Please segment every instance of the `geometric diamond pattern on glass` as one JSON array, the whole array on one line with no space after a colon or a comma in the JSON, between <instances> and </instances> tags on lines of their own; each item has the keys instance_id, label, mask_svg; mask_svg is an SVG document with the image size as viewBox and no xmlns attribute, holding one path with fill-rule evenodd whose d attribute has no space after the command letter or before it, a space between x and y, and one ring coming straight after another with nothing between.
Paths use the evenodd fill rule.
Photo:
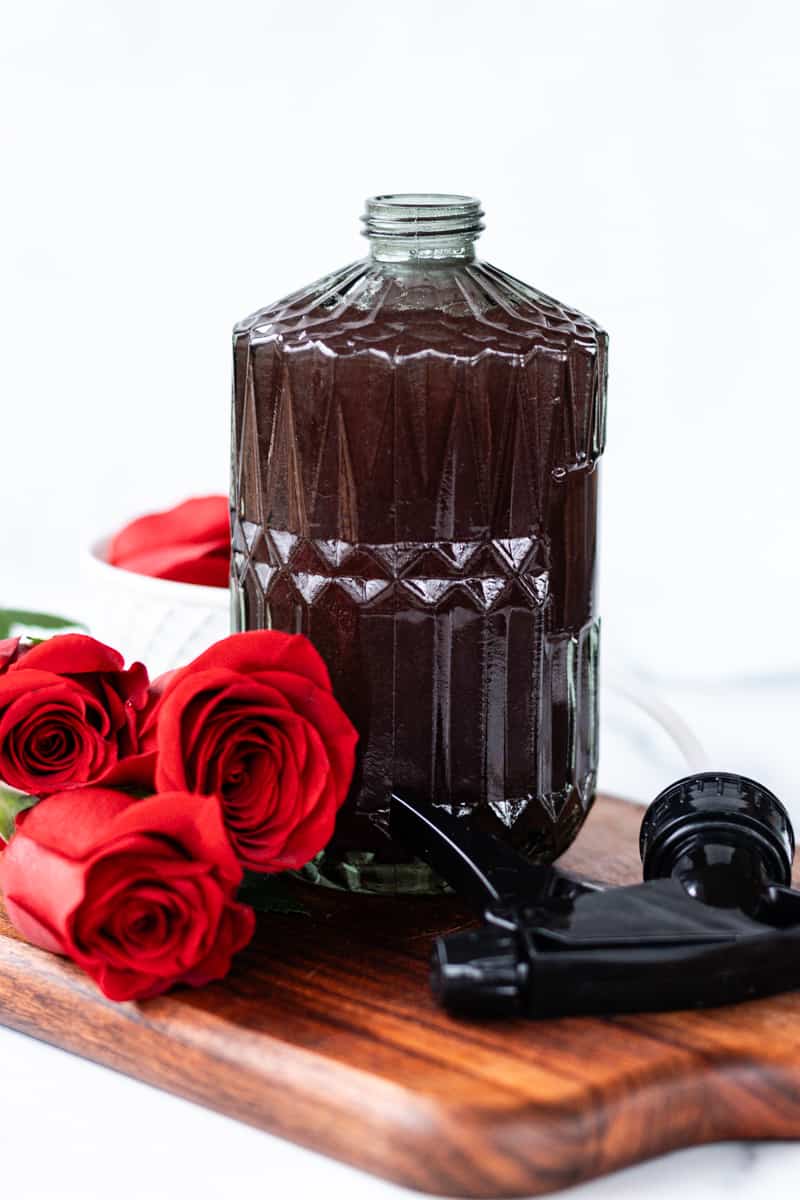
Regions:
<instances>
[{"instance_id":1,"label":"geometric diamond pattern on glass","mask_svg":"<svg viewBox=\"0 0 800 1200\"><path fill-rule=\"evenodd\" d=\"M594 606L598 464L605 438L606 335L589 319L482 262L395 267L369 259L351 265L240 322L234 333L233 494L235 608L240 625L307 633L326 659L337 695L360 731L359 760L352 792L337 824L336 844L344 849L387 851L386 812L390 787L407 788L495 830L535 857L553 857L571 841L592 801L596 776L598 624Z\"/></svg>"}]
</instances>

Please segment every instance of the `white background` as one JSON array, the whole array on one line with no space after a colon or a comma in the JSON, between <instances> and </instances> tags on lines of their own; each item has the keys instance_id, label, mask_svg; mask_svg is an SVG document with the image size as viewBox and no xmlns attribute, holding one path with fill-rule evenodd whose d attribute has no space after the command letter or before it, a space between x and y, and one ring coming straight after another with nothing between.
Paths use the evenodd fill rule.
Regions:
<instances>
[{"instance_id":1,"label":"white background","mask_svg":"<svg viewBox=\"0 0 800 1200\"><path fill-rule=\"evenodd\" d=\"M800 409L797 362L799 18L790 0L652 0L321 2L103 0L0 3L0 407L0 602L82 614L77 552L85 540L134 514L199 492L227 490L230 325L236 318L366 251L357 224L365 195L385 191L456 190L481 196L488 217L481 255L599 319L611 333L609 446L604 466L602 591L607 663L637 676L678 708L721 767L757 773L791 800L800 778L795 747L800 651L797 615ZM0 1138L5 1186L14 1195L231 1195L226 1181L288 1195L288 1181L344 1180L341 1169L16 1038L1 1036ZM709 1192L731 1191L751 1157L715 1150L677 1158L595 1189L594 1195L668 1195L688 1166ZM747 1176L750 1196L774 1189L778 1167L797 1171L800 1154L770 1151ZM635 794L643 772L611 754L603 768L606 783ZM81 1175L98 1154L133 1166ZM379 1186L354 1175L351 1195L376 1195Z\"/></svg>"}]
</instances>

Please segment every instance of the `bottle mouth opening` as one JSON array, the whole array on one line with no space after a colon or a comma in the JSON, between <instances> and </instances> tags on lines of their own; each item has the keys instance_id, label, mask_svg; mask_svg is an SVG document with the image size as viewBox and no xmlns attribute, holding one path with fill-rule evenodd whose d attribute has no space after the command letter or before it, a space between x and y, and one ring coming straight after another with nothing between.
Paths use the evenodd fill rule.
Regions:
<instances>
[{"instance_id":1,"label":"bottle mouth opening","mask_svg":"<svg viewBox=\"0 0 800 1200\"><path fill-rule=\"evenodd\" d=\"M373 196L366 201L366 211L363 217L365 236L382 240L446 238L476 239L484 227L482 219L484 215L479 199L465 195L429 193L404 193Z\"/></svg>"}]
</instances>

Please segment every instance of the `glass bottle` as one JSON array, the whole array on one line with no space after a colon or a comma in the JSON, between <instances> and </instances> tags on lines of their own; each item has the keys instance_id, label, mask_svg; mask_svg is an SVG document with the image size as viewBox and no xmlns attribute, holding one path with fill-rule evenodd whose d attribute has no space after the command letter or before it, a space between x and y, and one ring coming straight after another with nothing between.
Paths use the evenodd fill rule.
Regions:
<instances>
[{"instance_id":1,"label":"glass bottle","mask_svg":"<svg viewBox=\"0 0 800 1200\"><path fill-rule=\"evenodd\" d=\"M386 833L390 788L427 797L495 832L535 859L550 860L569 845L592 803L596 781L598 628L594 592L599 458L604 446L607 338L593 321L474 256L483 216L478 200L458 195L389 195L369 199L365 219L370 255L247 317L234 330L233 472L232 486L234 627L304 632L328 664L336 695L361 733L356 775L329 849L313 869L320 880L367 890L429 890L436 883L423 865L405 864Z\"/></svg>"}]
</instances>

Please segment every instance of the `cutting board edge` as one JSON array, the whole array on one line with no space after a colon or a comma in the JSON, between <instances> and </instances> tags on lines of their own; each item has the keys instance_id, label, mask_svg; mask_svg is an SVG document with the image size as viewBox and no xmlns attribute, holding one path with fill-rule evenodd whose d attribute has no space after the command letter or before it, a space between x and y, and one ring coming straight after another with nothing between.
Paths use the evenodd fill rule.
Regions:
<instances>
[{"instance_id":1,"label":"cutting board edge","mask_svg":"<svg viewBox=\"0 0 800 1200\"><path fill-rule=\"evenodd\" d=\"M157 1000L141 1005L116 1005L104 999L76 968L16 939L0 937L0 1021L13 1029L160 1088L399 1184L428 1194L507 1198L547 1194L672 1150L732 1139L752 1138L752 1095L758 1091L764 1122L759 1138L800 1137L800 1072L787 1063L753 1064L746 1059L703 1063L688 1055L669 1078L623 1081L604 1091L591 1108L581 1108L575 1099L551 1105L521 1104L501 1112L492 1107L490 1124L485 1121L486 1110L418 1095L393 1082L367 1075L371 1102L380 1092L382 1103L364 1110L364 1071L352 1068L353 1095L340 1087L323 1104L309 1072L303 1084L272 1078L270 1060L257 1069L216 1058L216 1087L202 1088L190 1066L199 1053L172 1019L161 1025ZM402 1122L386 1125L382 1108L395 1102L402 1107ZM282 1115L281 1099L291 1100L293 1121ZM135 1057L138 1038L147 1038L146 1054ZM324 1056L306 1052L307 1061L324 1063ZM785 1101L793 1093L793 1113L786 1117ZM356 1124L360 1134L358 1147L348 1133ZM297 1064L301 1055L292 1047L289 1057ZM126 1037L97 1036L125 1030ZM275 1098L266 1106L265 1091ZM399 1136L405 1126L409 1141ZM132 1045L134 1054L119 1051Z\"/></svg>"},{"instance_id":2,"label":"cutting board edge","mask_svg":"<svg viewBox=\"0 0 800 1200\"><path fill-rule=\"evenodd\" d=\"M434 928L430 913L409 929L405 907L397 931L387 931L379 986L364 991L358 970L373 962L374 937L384 937L383 917L373 922L359 906L340 908L319 893L321 917L304 928L307 945L298 959L295 926L289 918L276 918L266 938L246 950L228 980L197 992L182 991L143 1004L113 1005L75 965L32 947L13 932L0 908L0 1022L47 1043L408 1188L439 1196L513 1198L551 1193L672 1150L726 1140L800 1138L800 992L718 1010L527 1023L459 1036L456 1023L429 1004L422 1016L416 1004L426 996L426 955L417 952ZM640 809L624 801L600 796L586 830L562 861L583 875L603 865L602 879L623 884L641 876L635 849ZM353 921L338 957L330 952L328 919ZM303 961L309 953L317 964L313 987Z\"/></svg>"}]
</instances>

